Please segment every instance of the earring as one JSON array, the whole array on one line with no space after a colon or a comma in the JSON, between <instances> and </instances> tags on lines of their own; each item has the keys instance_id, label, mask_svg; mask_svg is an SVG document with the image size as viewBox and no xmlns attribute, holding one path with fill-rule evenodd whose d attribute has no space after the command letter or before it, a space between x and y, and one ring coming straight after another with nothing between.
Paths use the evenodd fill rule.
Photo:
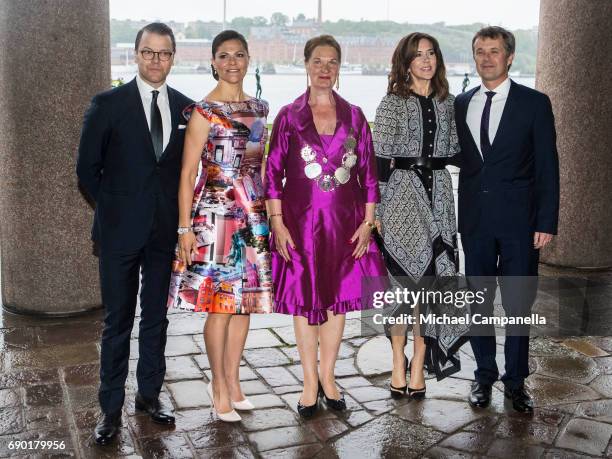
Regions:
<instances>
[{"instance_id":1,"label":"earring","mask_svg":"<svg viewBox=\"0 0 612 459\"><path fill-rule=\"evenodd\" d=\"M409 82L410 80L410 72L408 69L406 77L406 82Z\"/></svg>"},{"instance_id":2,"label":"earring","mask_svg":"<svg viewBox=\"0 0 612 459\"><path fill-rule=\"evenodd\" d=\"M212 75L217 81L218 79L218 73L215 67L211 64L212 71Z\"/></svg>"},{"instance_id":3,"label":"earring","mask_svg":"<svg viewBox=\"0 0 612 459\"><path fill-rule=\"evenodd\" d=\"M336 82L336 90L339 90L339 74L338 74Z\"/></svg>"},{"instance_id":4,"label":"earring","mask_svg":"<svg viewBox=\"0 0 612 459\"><path fill-rule=\"evenodd\" d=\"M307 89L309 86L309 76L307 72L306 76L307 78L306 77L307 81Z\"/></svg>"}]
</instances>

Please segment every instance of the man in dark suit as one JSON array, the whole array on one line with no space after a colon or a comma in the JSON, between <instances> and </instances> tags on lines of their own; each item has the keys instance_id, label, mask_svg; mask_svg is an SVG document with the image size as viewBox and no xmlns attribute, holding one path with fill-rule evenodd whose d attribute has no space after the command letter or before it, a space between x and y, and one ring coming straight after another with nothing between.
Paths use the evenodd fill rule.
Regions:
<instances>
[{"instance_id":1,"label":"man in dark suit","mask_svg":"<svg viewBox=\"0 0 612 459\"><path fill-rule=\"evenodd\" d=\"M134 80L122 86L95 96L85 116L78 155L77 172L80 182L96 204L92 236L99 246L99 259L102 299L105 309L104 329L102 337L99 399L102 415L93 435L98 444L108 444L120 427L130 351L130 343L141 274L140 303L139 358L137 368L138 391L136 395L136 408L149 413L153 421L163 424L174 424L174 418L169 410L161 406L158 398L165 375L166 307L172 260L177 237L178 215L177 199L185 126L182 110L193 101L165 84L165 80L172 66L176 47L172 30L164 24L154 22L144 27L137 35L135 49L138 74Z\"/></svg>"},{"instance_id":2,"label":"man in dark suit","mask_svg":"<svg viewBox=\"0 0 612 459\"><path fill-rule=\"evenodd\" d=\"M529 315L537 282L539 250L550 242L557 229L559 202L559 170L553 112L549 98L544 94L509 80L508 73L514 57L515 41L513 34L500 27L487 27L477 32L472 42L474 59L483 85L457 96L455 105L456 123L462 152L459 182L458 219L465 259L465 271L473 286L482 287L489 285L485 302L473 308L484 316L492 316L495 279L499 281L504 309L507 316L524 317ZM523 385L528 373L529 327L507 327L505 344L505 373L502 377L506 395L518 412L532 412L533 404ZM469 399L473 406L484 407L490 403L492 386L499 376L496 360L496 341L493 326L479 327L470 340L478 366Z\"/></svg>"}]
</instances>

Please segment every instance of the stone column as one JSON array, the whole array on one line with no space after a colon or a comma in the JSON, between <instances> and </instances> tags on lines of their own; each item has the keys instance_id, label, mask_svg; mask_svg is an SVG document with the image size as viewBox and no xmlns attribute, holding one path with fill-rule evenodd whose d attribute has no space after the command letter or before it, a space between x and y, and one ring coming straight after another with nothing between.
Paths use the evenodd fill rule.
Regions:
<instances>
[{"instance_id":1,"label":"stone column","mask_svg":"<svg viewBox=\"0 0 612 459\"><path fill-rule=\"evenodd\" d=\"M0 232L2 304L8 311L45 315L69 315L101 307L97 266L90 237L93 210L80 193L75 173L76 154L84 112L94 94L110 87L110 41L108 0L1 0L0 9Z\"/></svg>"},{"instance_id":2,"label":"stone column","mask_svg":"<svg viewBox=\"0 0 612 459\"><path fill-rule=\"evenodd\" d=\"M612 267L612 102L612 88L609 83L612 72L612 42L610 34L612 19L612 0L541 0L537 65L536 87L550 96L555 113L561 174L561 201L558 237L550 247L543 251L542 262L571 267Z\"/></svg>"}]
</instances>

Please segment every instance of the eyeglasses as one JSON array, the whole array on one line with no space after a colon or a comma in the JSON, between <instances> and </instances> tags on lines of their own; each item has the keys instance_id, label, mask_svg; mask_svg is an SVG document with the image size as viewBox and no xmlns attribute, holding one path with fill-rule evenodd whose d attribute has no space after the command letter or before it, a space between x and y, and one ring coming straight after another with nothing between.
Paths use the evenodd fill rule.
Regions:
<instances>
[{"instance_id":1,"label":"eyeglasses","mask_svg":"<svg viewBox=\"0 0 612 459\"><path fill-rule=\"evenodd\" d=\"M157 52L150 50L144 50L140 51L140 53L145 60L153 60L156 54L160 61L169 61L173 55L175 53L168 51L161 51Z\"/></svg>"}]
</instances>

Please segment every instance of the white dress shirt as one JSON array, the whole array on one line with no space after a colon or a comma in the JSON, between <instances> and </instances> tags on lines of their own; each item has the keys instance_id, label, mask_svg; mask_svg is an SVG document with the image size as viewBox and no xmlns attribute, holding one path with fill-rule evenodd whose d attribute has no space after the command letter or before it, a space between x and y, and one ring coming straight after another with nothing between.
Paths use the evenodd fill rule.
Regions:
<instances>
[{"instance_id":1,"label":"white dress shirt","mask_svg":"<svg viewBox=\"0 0 612 459\"><path fill-rule=\"evenodd\" d=\"M156 90L159 91L157 99L157 104L161 114L163 131L163 150L165 150L169 142L172 128L171 114L170 110L167 87L166 83L156 89L142 79L138 73L136 77L138 88L141 98L148 125L150 131L151 125L151 104L153 96L152 91Z\"/></svg>"},{"instance_id":2,"label":"white dress shirt","mask_svg":"<svg viewBox=\"0 0 612 459\"><path fill-rule=\"evenodd\" d=\"M480 87L474 94L469 103L466 118L467 123L471 133L482 157L482 151L480 151L480 127L482 115L487 97L485 92L490 91L482 83ZM492 97L489 122L489 135L490 143L493 144L495 136L497 132L511 85L511 80L507 78L503 82L494 89L492 89L496 94Z\"/></svg>"}]
</instances>

